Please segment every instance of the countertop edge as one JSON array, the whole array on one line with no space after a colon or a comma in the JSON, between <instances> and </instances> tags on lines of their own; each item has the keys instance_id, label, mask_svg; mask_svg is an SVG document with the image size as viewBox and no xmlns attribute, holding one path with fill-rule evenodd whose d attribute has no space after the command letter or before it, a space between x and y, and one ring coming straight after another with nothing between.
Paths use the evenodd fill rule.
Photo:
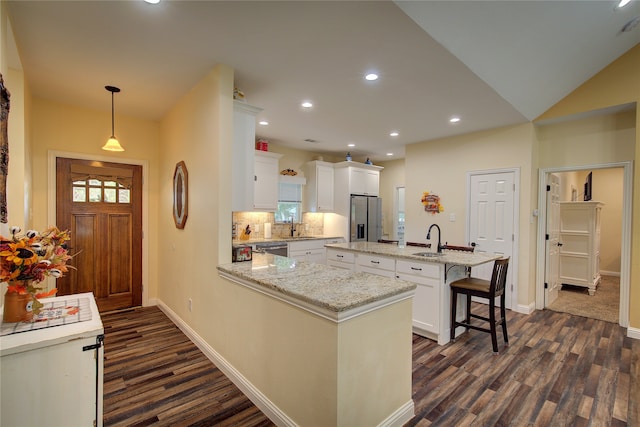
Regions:
<instances>
[{"instance_id":1,"label":"countertop edge","mask_svg":"<svg viewBox=\"0 0 640 427\"><path fill-rule=\"evenodd\" d=\"M406 252L428 252L421 247L404 247L404 248L393 245L379 243L365 242L367 247L360 245L357 247L352 247L355 243L348 243L335 243L325 244L325 248L332 249L342 250L355 253L363 253L394 258L422 262L442 264L456 265L468 267L473 267L501 258L497 255L489 255L474 253L465 253L457 251L451 251L455 253L446 254L442 256L428 257L417 256ZM384 250L378 249L383 247Z\"/></svg>"},{"instance_id":2,"label":"countertop edge","mask_svg":"<svg viewBox=\"0 0 640 427\"><path fill-rule=\"evenodd\" d=\"M398 290L398 292L387 295L383 298L362 304L338 310L337 308L324 306L320 302L304 299L270 287L257 281L244 278L218 267L218 273L221 277L292 305L323 318L338 323L342 322L376 310L384 307L413 297L415 292L415 285L406 290Z\"/></svg>"}]
</instances>

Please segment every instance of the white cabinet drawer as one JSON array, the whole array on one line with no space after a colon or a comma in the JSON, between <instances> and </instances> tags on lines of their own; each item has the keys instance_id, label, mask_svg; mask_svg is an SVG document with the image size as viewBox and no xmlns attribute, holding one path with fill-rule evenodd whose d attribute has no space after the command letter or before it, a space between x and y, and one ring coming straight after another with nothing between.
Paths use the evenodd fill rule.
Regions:
<instances>
[{"instance_id":1,"label":"white cabinet drawer","mask_svg":"<svg viewBox=\"0 0 640 427\"><path fill-rule=\"evenodd\" d=\"M320 239L313 239L311 240L289 241L288 246L289 252L301 251L305 251L315 249L320 249L324 248L324 240Z\"/></svg>"},{"instance_id":2,"label":"white cabinet drawer","mask_svg":"<svg viewBox=\"0 0 640 427\"><path fill-rule=\"evenodd\" d=\"M358 254L356 263L361 266L372 268L380 269L384 270L395 271L395 259L378 256L374 256L365 254Z\"/></svg>"},{"instance_id":3,"label":"white cabinet drawer","mask_svg":"<svg viewBox=\"0 0 640 427\"><path fill-rule=\"evenodd\" d=\"M329 248L327 248L327 260L337 261L340 262L353 264L355 261L355 255L353 252L341 251Z\"/></svg>"},{"instance_id":4,"label":"white cabinet drawer","mask_svg":"<svg viewBox=\"0 0 640 427\"><path fill-rule=\"evenodd\" d=\"M396 264L396 272L401 273L408 274L439 279L440 275L441 264L431 263L426 263L416 262L410 261L398 260Z\"/></svg>"}]
</instances>

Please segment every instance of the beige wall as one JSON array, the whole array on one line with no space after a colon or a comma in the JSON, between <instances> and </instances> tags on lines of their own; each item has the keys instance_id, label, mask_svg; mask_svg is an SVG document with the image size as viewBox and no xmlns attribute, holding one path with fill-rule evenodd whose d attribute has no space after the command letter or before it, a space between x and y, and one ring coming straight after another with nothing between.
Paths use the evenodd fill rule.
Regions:
<instances>
[{"instance_id":1,"label":"beige wall","mask_svg":"<svg viewBox=\"0 0 640 427\"><path fill-rule=\"evenodd\" d=\"M632 105L634 109L634 153L632 159L640 158L640 109L638 105L640 97L640 44L638 44L551 108L537 119L537 121L570 117L587 112L592 112L600 109L624 105ZM640 171L634 166L632 209L634 213L632 221L631 254L631 269L629 301L629 325L638 336L640 327L640 217L637 213L640 208ZM611 154L607 148L601 151Z\"/></svg>"},{"instance_id":2,"label":"beige wall","mask_svg":"<svg viewBox=\"0 0 640 427\"><path fill-rule=\"evenodd\" d=\"M383 222L383 237L388 238L392 238L394 234L393 232L394 222L394 208L396 197L396 188L405 185L405 159L387 161L376 164L385 168L380 173L380 196L382 200Z\"/></svg>"},{"instance_id":3,"label":"beige wall","mask_svg":"<svg viewBox=\"0 0 640 427\"><path fill-rule=\"evenodd\" d=\"M508 127L415 144L407 146L405 163L406 167L406 241L424 241L429 225L436 222L441 228L443 242L447 240L451 244L469 244L465 239L466 228L466 202L467 172L506 168L518 168L520 172L520 219L514 226L519 227L519 250L517 283L518 289L518 304L528 305L535 299L535 252L529 244L536 239L535 225L531 220L533 194L537 191L537 172L532 169L532 152L535 146L533 127L530 123L517 126ZM424 190L440 196L445 211L435 215L425 212L420 200ZM456 218L455 222L450 222L449 218L451 214L455 214Z\"/></svg>"},{"instance_id":4,"label":"beige wall","mask_svg":"<svg viewBox=\"0 0 640 427\"><path fill-rule=\"evenodd\" d=\"M158 260L157 256L158 234L158 176L159 156L158 152L159 124L152 121L116 115L116 134L126 151L114 154L100 149L110 134L111 118L108 93L101 88L96 88L105 92L105 111L98 111L79 108L39 98L34 98L30 128L32 132L33 198L33 227L42 230L51 224L49 217L48 192L50 187L48 171L48 156L50 150L67 153L72 157L81 156L90 156L115 162L148 162L147 181L143 185L148 195L148 206L143 206L143 210L147 213L147 223L149 232L146 236L148 251L146 255L148 262L146 268L148 276L147 283L143 283L148 298L156 298L157 292ZM127 96L125 87L119 96Z\"/></svg>"}]
</instances>

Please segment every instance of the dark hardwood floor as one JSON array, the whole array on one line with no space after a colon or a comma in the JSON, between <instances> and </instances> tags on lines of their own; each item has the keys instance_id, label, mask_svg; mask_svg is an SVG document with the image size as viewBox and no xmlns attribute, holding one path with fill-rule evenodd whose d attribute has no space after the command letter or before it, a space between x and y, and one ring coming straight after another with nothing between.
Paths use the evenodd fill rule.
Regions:
<instances>
[{"instance_id":1,"label":"dark hardwood floor","mask_svg":"<svg viewBox=\"0 0 640 427\"><path fill-rule=\"evenodd\" d=\"M499 337L500 355L493 357L489 334L472 331L446 346L439 346L433 341L413 335L413 397L415 404L415 416L406 426L530 426L639 426L640 378L640 341L627 338L624 329L612 323L544 310L528 316L508 311L509 347L503 347ZM262 426L273 425L195 346L157 307L103 314L105 330L104 426Z\"/></svg>"}]
</instances>

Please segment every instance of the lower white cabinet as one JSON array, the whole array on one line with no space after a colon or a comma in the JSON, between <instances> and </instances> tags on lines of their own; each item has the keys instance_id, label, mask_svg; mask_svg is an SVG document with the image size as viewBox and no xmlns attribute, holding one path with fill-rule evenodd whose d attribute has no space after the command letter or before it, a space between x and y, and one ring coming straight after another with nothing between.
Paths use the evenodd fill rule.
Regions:
<instances>
[{"instance_id":1,"label":"lower white cabinet","mask_svg":"<svg viewBox=\"0 0 640 427\"><path fill-rule=\"evenodd\" d=\"M413 327L415 332L429 332L436 335L440 333L440 326L439 317L441 310L449 310L445 307L440 307L441 271L440 265L434 264L398 260L396 264L396 278L417 284L417 286L413 301Z\"/></svg>"},{"instance_id":2,"label":"lower white cabinet","mask_svg":"<svg viewBox=\"0 0 640 427\"><path fill-rule=\"evenodd\" d=\"M55 303L55 307L67 307L83 298L82 311L86 306L91 315L88 320L66 324L5 335L0 340L0 383L1 389L0 426L103 426L103 364L104 356L102 342L104 330L92 292L42 299L43 304ZM48 321L54 323L61 321L57 319ZM87 315L77 314L82 317Z\"/></svg>"},{"instance_id":3,"label":"lower white cabinet","mask_svg":"<svg viewBox=\"0 0 640 427\"><path fill-rule=\"evenodd\" d=\"M327 265L335 267L352 271L355 271L355 254L352 252L339 250L328 248L326 253L327 259Z\"/></svg>"},{"instance_id":4,"label":"lower white cabinet","mask_svg":"<svg viewBox=\"0 0 640 427\"><path fill-rule=\"evenodd\" d=\"M324 245L326 240L305 240L301 241L288 242L288 257L298 260L325 264L326 257Z\"/></svg>"},{"instance_id":5,"label":"lower white cabinet","mask_svg":"<svg viewBox=\"0 0 640 427\"><path fill-rule=\"evenodd\" d=\"M395 266L396 262L395 259L385 257L366 254L357 254L356 260L355 271L368 273L391 278L395 278Z\"/></svg>"}]
</instances>

